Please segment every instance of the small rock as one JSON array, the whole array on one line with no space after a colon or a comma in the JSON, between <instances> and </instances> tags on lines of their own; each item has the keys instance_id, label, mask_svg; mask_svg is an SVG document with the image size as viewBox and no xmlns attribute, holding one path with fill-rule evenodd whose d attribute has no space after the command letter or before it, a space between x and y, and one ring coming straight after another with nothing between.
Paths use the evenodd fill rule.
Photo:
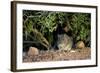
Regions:
<instances>
[{"instance_id":1,"label":"small rock","mask_svg":"<svg viewBox=\"0 0 100 73\"><path fill-rule=\"evenodd\" d=\"M39 54L39 50L35 47L30 47L28 53L27 52L28 56L34 56Z\"/></svg>"},{"instance_id":2,"label":"small rock","mask_svg":"<svg viewBox=\"0 0 100 73\"><path fill-rule=\"evenodd\" d=\"M79 41L78 43L77 41L76 48L81 49L85 48L85 45L83 41Z\"/></svg>"},{"instance_id":3,"label":"small rock","mask_svg":"<svg viewBox=\"0 0 100 73\"><path fill-rule=\"evenodd\" d=\"M75 50L71 50L70 52L77 52Z\"/></svg>"}]
</instances>

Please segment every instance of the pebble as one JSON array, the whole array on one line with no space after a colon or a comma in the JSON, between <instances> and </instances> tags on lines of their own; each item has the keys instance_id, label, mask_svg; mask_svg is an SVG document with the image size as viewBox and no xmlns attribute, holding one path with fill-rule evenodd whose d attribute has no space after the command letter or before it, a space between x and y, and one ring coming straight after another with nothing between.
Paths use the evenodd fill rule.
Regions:
<instances>
[{"instance_id":1,"label":"pebble","mask_svg":"<svg viewBox=\"0 0 100 73\"><path fill-rule=\"evenodd\" d=\"M76 48L81 49L85 48L85 45L83 41L79 41L78 43L77 41Z\"/></svg>"},{"instance_id":2,"label":"pebble","mask_svg":"<svg viewBox=\"0 0 100 73\"><path fill-rule=\"evenodd\" d=\"M28 53L27 52L28 56L34 56L39 54L39 52L38 48L34 47L30 47Z\"/></svg>"}]
</instances>

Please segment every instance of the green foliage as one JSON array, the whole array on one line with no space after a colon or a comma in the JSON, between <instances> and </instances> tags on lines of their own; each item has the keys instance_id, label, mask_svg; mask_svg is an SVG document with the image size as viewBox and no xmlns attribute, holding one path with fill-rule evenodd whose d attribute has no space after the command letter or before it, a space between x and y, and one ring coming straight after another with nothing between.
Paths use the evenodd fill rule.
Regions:
<instances>
[{"instance_id":1,"label":"green foliage","mask_svg":"<svg viewBox=\"0 0 100 73\"><path fill-rule=\"evenodd\" d=\"M24 11L24 15L27 15L28 19L24 24L24 26L27 28L25 28L27 32L28 30L29 34L32 30L34 28L38 29L38 31L42 33L44 37L45 36L49 42L50 43L54 42L53 41L53 34L52 36L53 30L54 32L57 28L58 24L61 24L62 25L64 21L65 17L65 13L61 12L56 12L42 11L33 12L35 11L32 12L32 11L27 12L29 11Z\"/></svg>"},{"instance_id":2,"label":"green foliage","mask_svg":"<svg viewBox=\"0 0 100 73\"><path fill-rule=\"evenodd\" d=\"M73 35L71 35L74 40L74 42L76 42L80 40L84 41L85 43L90 45L90 42L89 44L91 35L90 33L91 29L90 31L91 28L90 23L91 25L90 21L91 22L90 18L90 14L86 13L73 13L61 12L45 11L35 11L27 10L23 10L23 32L24 40L29 41L27 40L36 41L41 41L39 42L43 45L46 45L47 48L48 45L51 46L52 42L56 40L53 37L53 32L56 31L57 27L58 29L58 25L61 25L62 29L63 27L64 26L68 26L66 27L70 26L69 28L72 33L71 34ZM36 29L37 33L36 34L40 36L36 36L35 33L35 31L32 29ZM46 40L45 41L41 40L42 39ZM33 32L33 35L30 33ZM40 38L41 36L41 39Z\"/></svg>"},{"instance_id":3,"label":"green foliage","mask_svg":"<svg viewBox=\"0 0 100 73\"><path fill-rule=\"evenodd\" d=\"M90 35L91 31L90 28L91 30L91 25L90 27L91 23L89 22L91 22L90 18L90 14L85 13L87 14L83 13L73 13L75 14L71 15L70 22L71 29L73 38L75 39L75 43L76 42L80 40L84 41L85 43L89 43L89 46L90 45L89 41L90 43L90 41L91 36L90 38L91 33ZM88 45L87 44L87 46L88 46Z\"/></svg>"}]
</instances>

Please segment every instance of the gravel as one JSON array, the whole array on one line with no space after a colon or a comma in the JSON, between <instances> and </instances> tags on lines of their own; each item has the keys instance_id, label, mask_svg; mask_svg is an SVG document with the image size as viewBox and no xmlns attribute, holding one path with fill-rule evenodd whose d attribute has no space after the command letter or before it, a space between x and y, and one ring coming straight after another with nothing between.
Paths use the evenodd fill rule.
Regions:
<instances>
[{"instance_id":1,"label":"gravel","mask_svg":"<svg viewBox=\"0 0 100 73\"><path fill-rule=\"evenodd\" d=\"M23 62L27 63L28 62L41 62L54 61L63 61L76 60L80 60L91 59L91 48L86 47L86 48L81 49L77 49L69 51L63 51L55 50L43 51L39 51L39 54L38 55L30 56L29 56L26 54L25 53L24 51L23 55L24 53L23 58ZM26 53L27 53L28 52L26 52Z\"/></svg>"}]
</instances>

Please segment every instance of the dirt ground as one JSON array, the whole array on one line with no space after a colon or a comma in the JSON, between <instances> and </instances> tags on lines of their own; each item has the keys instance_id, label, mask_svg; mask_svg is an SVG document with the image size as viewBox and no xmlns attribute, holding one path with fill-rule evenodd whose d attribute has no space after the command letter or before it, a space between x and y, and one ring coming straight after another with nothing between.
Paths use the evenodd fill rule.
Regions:
<instances>
[{"instance_id":1,"label":"dirt ground","mask_svg":"<svg viewBox=\"0 0 100 73\"><path fill-rule=\"evenodd\" d=\"M74 60L80 60L91 59L91 49L87 47L82 49L77 49L69 51L62 51L56 50L44 51L40 51L38 55L32 56L24 55L23 57L23 61L24 63L31 62L41 62L54 61L63 61L67 60L65 61Z\"/></svg>"}]
</instances>

